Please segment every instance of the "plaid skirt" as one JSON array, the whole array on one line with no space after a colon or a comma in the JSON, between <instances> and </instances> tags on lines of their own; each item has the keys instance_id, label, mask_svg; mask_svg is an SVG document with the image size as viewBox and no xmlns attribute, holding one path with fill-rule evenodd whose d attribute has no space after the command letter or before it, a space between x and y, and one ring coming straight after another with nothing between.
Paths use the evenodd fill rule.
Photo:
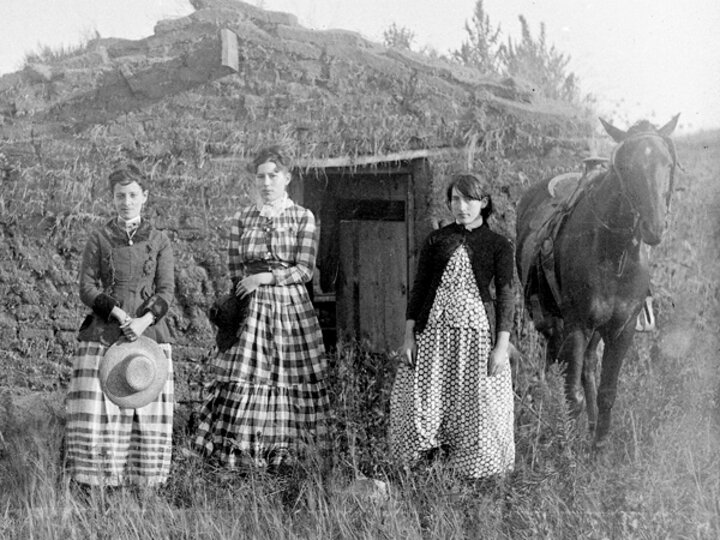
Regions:
<instances>
[{"instance_id":1,"label":"plaid skirt","mask_svg":"<svg viewBox=\"0 0 720 540\"><path fill-rule=\"evenodd\" d=\"M161 484L167 479L170 469L173 420L173 387L172 360L166 384L156 400L143 407L136 409L119 408L102 393L98 375L98 367L107 347L98 342L80 342L74 358L72 375L66 402L66 459L69 473L74 480L82 484L111 486L132 485L151 486ZM167 358L171 361L171 345L159 344Z\"/></svg>"},{"instance_id":2,"label":"plaid skirt","mask_svg":"<svg viewBox=\"0 0 720 540\"><path fill-rule=\"evenodd\" d=\"M250 303L248 318L240 329L238 342L225 352L218 352L213 362L214 379L207 390L207 396L199 415L199 425L194 447L206 455L214 455L221 464L228 467L280 465L324 446L329 400L325 383L326 360L320 327L315 312L304 285L300 284L280 287L270 286L257 288Z\"/></svg>"}]
</instances>

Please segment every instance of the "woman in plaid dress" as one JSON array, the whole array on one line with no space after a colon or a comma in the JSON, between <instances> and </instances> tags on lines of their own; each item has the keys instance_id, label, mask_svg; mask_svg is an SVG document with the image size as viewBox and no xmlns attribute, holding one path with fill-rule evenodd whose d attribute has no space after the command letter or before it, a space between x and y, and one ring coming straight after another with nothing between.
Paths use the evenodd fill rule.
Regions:
<instances>
[{"instance_id":1,"label":"woman in plaid dress","mask_svg":"<svg viewBox=\"0 0 720 540\"><path fill-rule=\"evenodd\" d=\"M410 466L423 456L444 455L449 465L461 476L476 479L500 474L512 469L514 464L513 411L513 395L509 359L509 338L513 317L513 250L510 240L488 229L487 220L492 211L492 202L483 179L471 174L455 176L447 188L447 201L456 222L429 234L421 251L415 280L407 308L406 337L401 351L404 361L398 369L391 396L390 449L400 462ZM495 307L488 287L494 281L496 296ZM496 315L495 325L491 325L490 317L493 311ZM495 327L495 335L491 335L491 326Z\"/></svg>"},{"instance_id":2,"label":"woman in plaid dress","mask_svg":"<svg viewBox=\"0 0 720 540\"><path fill-rule=\"evenodd\" d=\"M329 403L325 383L326 362L320 327L305 285L313 276L318 241L313 213L288 199L286 188L292 178L286 160L276 146L261 151L253 162L256 185L261 198L257 203L241 210L234 216L229 243L229 269L235 294L242 298L249 297L248 314L237 333L237 341L227 350L218 352L213 362L214 379L199 417L199 431L194 445L204 454L213 456L225 467L275 467L289 464L323 443L326 430L325 422Z\"/></svg>"},{"instance_id":3,"label":"woman in plaid dress","mask_svg":"<svg viewBox=\"0 0 720 540\"><path fill-rule=\"evenodd\" d=\"M67 464L71 477L80 484L99 486L141 485L152 486L163 483L169 474L173 417L173 382L171 361L169 376L159 396L152 403L136 409L120 408L104 395L98 375L99 364L106 350L122 336L132 342L142 335L155 340L171 360L171 336L164 317L174 297L174 267L172 247L167 236L141 217L141 210L148 197L147 180L135 165L129 165L114 171L108 179L117 215L91 232L83 253L80 274L80 299L92 310L80 328L67 400L66 447Z\"/></svg>"}]
</instances>

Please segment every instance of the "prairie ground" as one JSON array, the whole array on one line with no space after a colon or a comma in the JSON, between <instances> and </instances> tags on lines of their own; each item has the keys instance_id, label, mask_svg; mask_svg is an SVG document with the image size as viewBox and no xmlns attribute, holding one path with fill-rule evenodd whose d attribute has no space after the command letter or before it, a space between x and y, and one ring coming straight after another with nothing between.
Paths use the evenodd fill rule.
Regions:
<instances>
[{"instance_id":1,"label":"prairie ground","mask_svg":"<svg viewBox=\"0 0 720 540\"><path fill-rule=\"evenodd\" d=\"M501 482L470 483L456 477L438 461L408 472L398 469L389 459L384 430L395 361L348 346L337 352L332 371L334 411L332 455L281 475L225 473L214 469L187 454L192 425L177 428L172 474L169 483L157 492L119 491L85 494L72 487L62 472L62 415L42 414L43 401L35 395L19 408L6 392L0 403L0 538L169 538L584 538L597 539L720 538L720 343L717 330L720 313L720 173L720 137L700 134L677 145L684 170L679 174L668 235L651 256L659 329L637 336L622 371L611 442L601 454L592 451L584 416L572 421L563 400L558 370L544 373L542 343L530 328L519 329L517 345L524 357L515 367L517 457L515 471ZM63 388L45 398L62 400Z\"/></svg>"}]
</instances>

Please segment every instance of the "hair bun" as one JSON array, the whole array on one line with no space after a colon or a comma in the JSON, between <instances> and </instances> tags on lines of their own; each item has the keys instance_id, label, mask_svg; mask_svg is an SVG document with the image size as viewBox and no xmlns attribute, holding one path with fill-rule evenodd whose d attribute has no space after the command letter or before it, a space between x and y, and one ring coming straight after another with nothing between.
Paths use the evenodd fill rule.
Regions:
<instances>
[{"instance_id":1,"label":"hair bun","mask_svg":"<svg viewBox=\"0 0 720 540\"><path fill-rule=\"evenodd\" d=\"M124 164L117 166L110 174L108 178L111 191L116 184L125 185L134 182L138 183L141 187L145 188L149 178L144 174L138 166L132 163L124 163Z\"/></svg>"},{"instance_id":2,"label":"hair bun","mask_svg":"<svg viewBox=\"0 0 720 540\"><path fill-rule=\"evenodd\" d=\"M258 167L264 163L271 162L276 164L278 168L286 171L291 168L291 161L281 145L276 144L261 148L256 154L249 166L250 172L255 173Z\"/></svg>"}]
</instances>

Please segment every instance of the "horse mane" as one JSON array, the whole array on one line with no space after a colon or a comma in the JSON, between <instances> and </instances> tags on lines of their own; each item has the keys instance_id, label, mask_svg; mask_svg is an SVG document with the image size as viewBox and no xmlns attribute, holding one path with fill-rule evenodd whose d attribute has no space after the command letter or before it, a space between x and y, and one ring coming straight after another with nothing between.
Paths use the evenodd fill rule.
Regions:
<instances>
[{"instance_id":1,"label":"horse mane","mask_svg":"<svg viewBox=\"0 0 720 540\"><path fill-rule=\"evenodd\" d=\"M627 135L634 135L639 133L656 132L658 131L658 127L647 120L643 119L638 121L626 130Z\"/></svg>"}]
</instances>

